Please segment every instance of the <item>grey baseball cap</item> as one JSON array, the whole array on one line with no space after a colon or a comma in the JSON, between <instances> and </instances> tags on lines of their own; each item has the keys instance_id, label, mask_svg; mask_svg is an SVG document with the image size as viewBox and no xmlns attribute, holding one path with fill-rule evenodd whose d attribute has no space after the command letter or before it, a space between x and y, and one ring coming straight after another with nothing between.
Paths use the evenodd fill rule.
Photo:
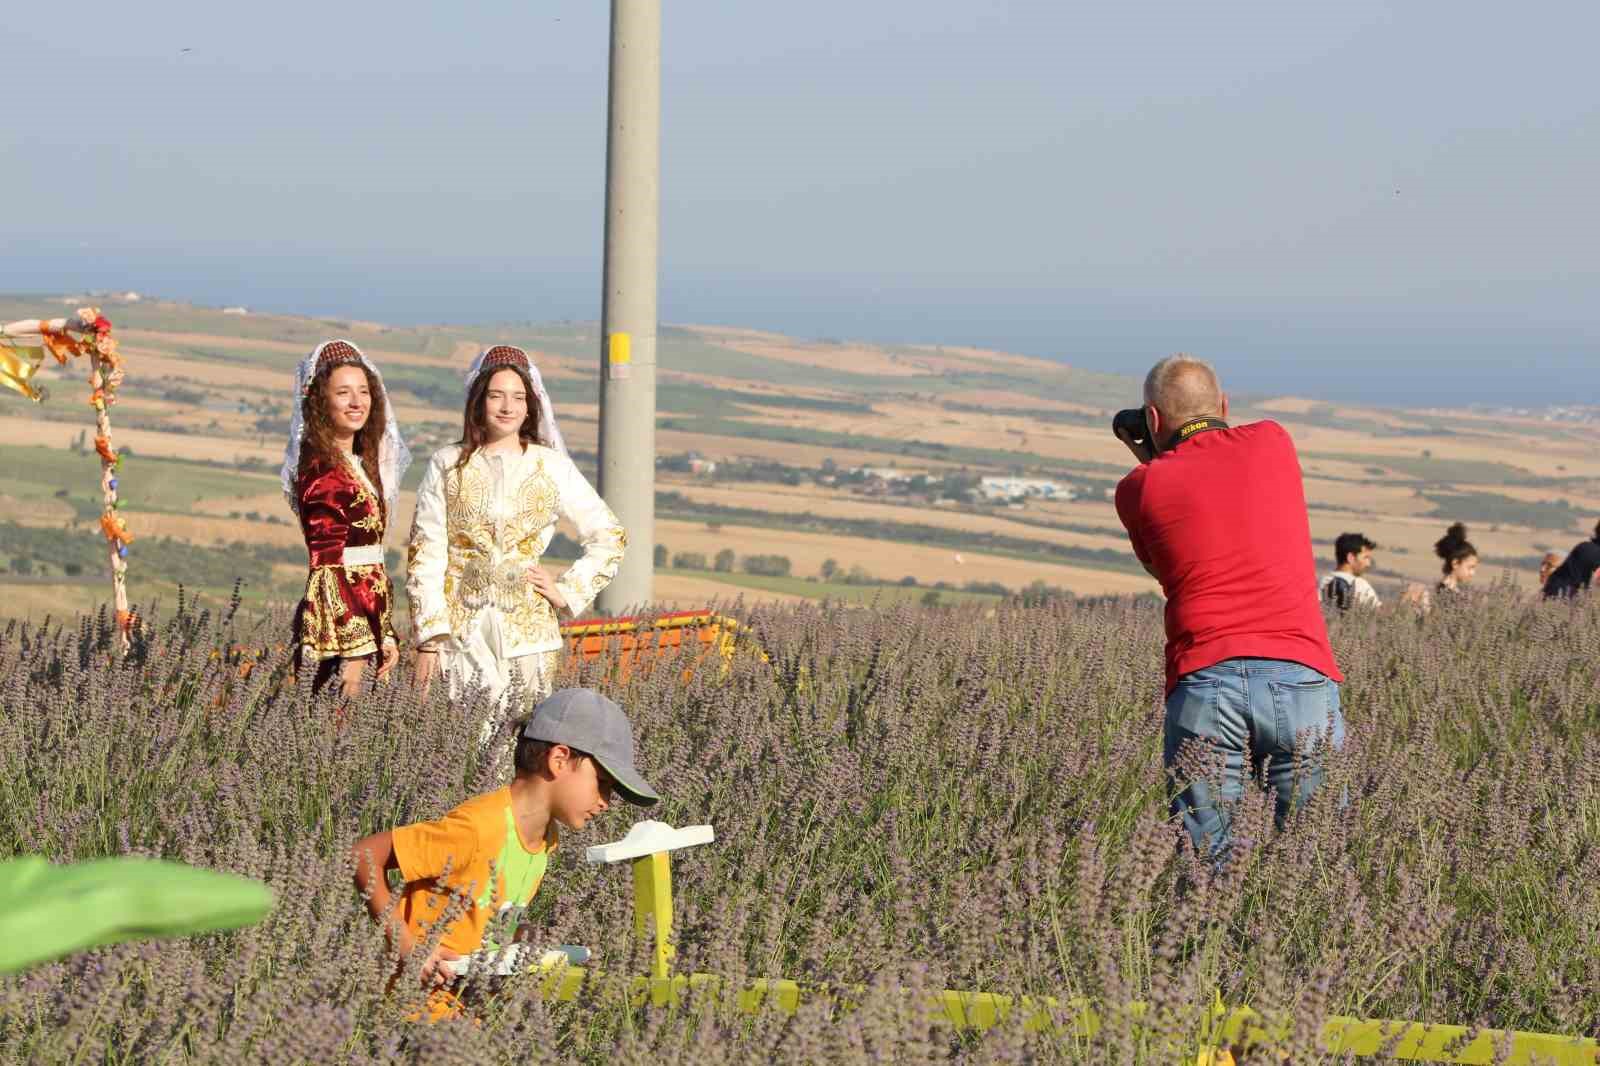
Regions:
<instances>
[{"instance_id":1,"label":"grey baseball cap","mask_svg":"<svg viewBox=\"0 0 1600 1066\"><path fill-rule=\"evenodd\" d=\"M555 691L537 705L520 732L523 738L562 744L591 756L603 767L616 783L623 798L634 805L649 806L661 798L644 780L634 765L634 747L630 725L623 711L614 701L591 689L568 688Z\"/></svg>"}]
</instances>

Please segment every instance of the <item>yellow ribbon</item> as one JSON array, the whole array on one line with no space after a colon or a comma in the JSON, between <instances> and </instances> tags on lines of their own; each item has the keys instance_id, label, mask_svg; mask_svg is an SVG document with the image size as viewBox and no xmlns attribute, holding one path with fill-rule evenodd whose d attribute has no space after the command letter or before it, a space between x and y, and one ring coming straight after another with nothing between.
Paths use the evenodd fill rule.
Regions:
<instances>
[{"instance_id":1,"label":"yellow ribbon","mask_svg":"<svg viewBox=\"0 0 1600 1066\"><path fill-rule=\"evenodd\" d=\"M45 349L41 347L20 347L0 343L0 384L20 393L34 402L41 402L45 391L31 384L31 379L42 363L45 356Z\"/></svg>"}]
</instances>

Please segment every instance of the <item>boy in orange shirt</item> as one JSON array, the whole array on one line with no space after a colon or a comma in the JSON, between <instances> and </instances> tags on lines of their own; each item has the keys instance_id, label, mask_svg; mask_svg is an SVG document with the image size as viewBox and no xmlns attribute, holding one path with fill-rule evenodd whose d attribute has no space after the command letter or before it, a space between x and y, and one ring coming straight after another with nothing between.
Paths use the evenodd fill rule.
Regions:
<instances>
[{"instance_id":1,"label":"boy in orange shirt","mask_svg":"<svg viewBox=\"0 0 1600 1066\"><path fill-rule=\"evenodd\" d=\"M515 755L515 777L508 786L466 801L437 820L399 827L363 838L352 847L356 885L373 917L381 921L392 900L386 872L397 869L406 884L388 933L402 957L409 956L446 911L454 892L469 899L465 913L447 928L421 968L423 987L442 986L454 978L449 963L481 948L490 922L502 908L527 906L538 889L558 839L557 823L570 830L580 830L591 818L607 810L614 791L632 804L648 806L660 798L634 768L631 728L619 705L590 689L561 689L543 700L520 729ZM432 1017L452 1012L453 1005L433 1004Z\"/></svg>"}]
</instances>

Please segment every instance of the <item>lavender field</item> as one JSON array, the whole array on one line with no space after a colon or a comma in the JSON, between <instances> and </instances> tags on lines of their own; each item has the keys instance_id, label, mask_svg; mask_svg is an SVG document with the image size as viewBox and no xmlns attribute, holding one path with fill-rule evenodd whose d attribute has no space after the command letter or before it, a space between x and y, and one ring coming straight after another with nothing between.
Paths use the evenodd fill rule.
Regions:
<instances>
[{"instance_id":1,"label":"lavender field","mask_svg":"<svg viewBox=\"0 0 1600 1066\"><path fill-rule=\"evenodd\" d=\"M849 1011L819 999L792 1016L705 1003L678 1010L629 1005L625 979L648 969L633 933L629 870L583 864L582 847L620 837L637 814L618 805L592 829L566 839L530 912L545 941L589 945L606 976L574 1003L545 1004L533 979L517 978L480 1003L475 1019L424 1026L405 1020L421 998L406 979L385 995L393 960L351 888L346 853L359 834L435 815L504 779L505 747L480 748L478 710L414 701L403 684L388 684L337 718L335 705L295 689L276 645L287 625L167 611L123 661L103 619L4 629L0 645L0 849L66 860L130 853L166 856L265 878L280 901L268 920L243 932L97 950L0 981L0 1059L42 1063L269 1063L1176 1062L1216 994L1291 1023L1283 1047L1253 1052L1257 1062L1322 1062L1312 1037L1330 1013L1598 1035L1600 1017L1600 603L1546 606L1499 587L1418 616L1406 610L1333 619L1350 740L1330 762L1330 786L1277 835L1264 798L1241 807L1238 860L1217 876L1191 859L1170 819L1160 759L1161 617L1152 605L943 608L739 610L767 652L684 678L674 669L601 684L629 710L641 740L643 771L669 798L652 815L677 825L714 823L718 842L674 855L680 970L862 987ZM1002 1025L984 1034L956 1033L915 993L943 987L1089 997L1106 1022L1091 1041ZM228 647L258 648L262 659L245 679Z\"/></svg>"}]
</instances>

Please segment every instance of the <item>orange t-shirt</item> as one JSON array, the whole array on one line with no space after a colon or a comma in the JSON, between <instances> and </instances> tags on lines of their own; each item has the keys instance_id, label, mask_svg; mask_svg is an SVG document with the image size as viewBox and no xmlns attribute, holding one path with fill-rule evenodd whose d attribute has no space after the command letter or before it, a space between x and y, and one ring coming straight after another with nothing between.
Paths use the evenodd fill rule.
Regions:
<instances>
[{"instance_id":1,"label":"orange t-shirt","mask_svg":"<svg viewBox=\"0 0 1600 1066\"><path fill-rule=\"evenodd\" d=\"M471 899L465 914L445 931L439 943L463 956L482 947L489 923L502 908L527 906L542 883L549 856L559 841L553 818L545 839L531 845L521 837L512 811L509 786L461 803L436 821L415 823L391 831L396 862L406 883L399 910L400 918L419 944L450 905L452 893L459 892Z\"/></svg>"}]
</instances>

